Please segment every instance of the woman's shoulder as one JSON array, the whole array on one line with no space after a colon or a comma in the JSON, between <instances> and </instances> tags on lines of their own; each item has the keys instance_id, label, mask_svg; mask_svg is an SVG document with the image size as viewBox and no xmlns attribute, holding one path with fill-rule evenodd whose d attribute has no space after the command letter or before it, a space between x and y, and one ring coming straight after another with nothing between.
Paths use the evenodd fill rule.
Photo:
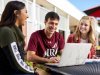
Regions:
<instances>
[{"instance_id":1,"label":"woman's shoulder","mask_svg":"<svg viewBox=\"0 0 100 75\"><path fill-rule=\"evenodd\" d=\"M0 30L0 46L4 47L4 46L8 45L14 41L16 41L13 31L12 32L11 28L7 27L1 27Z\"/></svg>"},{"instance_id":2,"label":"woman's shoulder","mask_svg":"<svg viewBox=\"0 0 100 75\"><path fill-rule=\"evenodd\" d=\"M5 32L3 33L8 32L12 32L11 28L10 28L6 26L0 28L1 32Z\"/></svg>"},{"instance_id":3,"label":"woman's shoulder","mask_svg":"<svg viewBox=\"0 0 100 75\"><path fill-rule=\"evenodd\" d=\"M75 35L76 34L71 34L70 33L69 38L73 38Z\"/></svg>"},{"instance_id":4,"label":"woman's shoulder","mask_svg":"<svg viewBox=\"0 0 100 75\"><path fill-rule=\"evenodd\" d=\"M2 36L6 36L4 35L8 36L6 35L12 35L13 33L12 29L6 26L5 27L1 27L0 30L0 35Z\"/></svg>"},{"instance_id":5,"label":"woman's shoulder","mask_svg":"<svg viewBox=\"0 0 100 75\"><path fill-rule=\"evenodd\" d=\"M68 36L67 43L73 43L74 41L74 36L76 35L73 34L71 34Z\"/></svg>"}]
</instances>

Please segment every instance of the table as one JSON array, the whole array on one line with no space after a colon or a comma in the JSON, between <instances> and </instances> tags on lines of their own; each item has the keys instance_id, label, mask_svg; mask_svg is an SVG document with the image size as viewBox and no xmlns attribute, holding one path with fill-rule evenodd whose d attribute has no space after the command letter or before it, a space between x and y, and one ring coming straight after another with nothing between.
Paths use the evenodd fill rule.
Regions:
<instances>
[{"instance_id":1,"label":"table","mask_svg":"<svg viewBox=\"0 0 100 75\"><path fill-rule=\"evenodd\" d=\"M85 64L83 65L71 66L59 67L46 65L45 66L51 70L63 75L100 75L100 61L99 63L97 62L93 62L91 63Z\"/></svg>"}]
</instances>

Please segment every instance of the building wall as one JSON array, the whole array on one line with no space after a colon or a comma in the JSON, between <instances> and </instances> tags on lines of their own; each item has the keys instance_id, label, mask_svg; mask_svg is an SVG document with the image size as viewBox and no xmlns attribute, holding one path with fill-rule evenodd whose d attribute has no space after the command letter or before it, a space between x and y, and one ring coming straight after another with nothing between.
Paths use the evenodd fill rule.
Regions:
<instances>
[{"instance_id":1,"label":"building wall","mask_svg":"<svg viewBox=\"0 0 100 75\"><path fill-rule=\"evenodd\" d=\"M70 14L67 13L67 11L63 10L58 6L60 5L54 5L54 2L53 4L48 1L50 0L18 0L24 2L26 5L28 12L29 18L28 18L26 23L24 27L23 25L23 32L26 37L26 42L28 43L31 33L36 31L37 30L42 29L46 26L44 24L44 20L45 14L49 11L54 11L58 13L60 17L59 27L58 27L57 31L62 33L65 39L65 41L66 41L69 34L70 34L69 25L73 23L70 23L70 21L71 18L72 20L72 16L70 19L70 16L72 13ZM0 14L1 14L7 2L11 0L0 0L0 6L1 4L0 10ZM76 16L74 16L73 21L71 21L72 22L74 22L75 19L78 19L74 17ZM69 7L68 11L70 9L71 10ZM76 14L72 14L74 15Z\"/></svg>"}]
</instances>

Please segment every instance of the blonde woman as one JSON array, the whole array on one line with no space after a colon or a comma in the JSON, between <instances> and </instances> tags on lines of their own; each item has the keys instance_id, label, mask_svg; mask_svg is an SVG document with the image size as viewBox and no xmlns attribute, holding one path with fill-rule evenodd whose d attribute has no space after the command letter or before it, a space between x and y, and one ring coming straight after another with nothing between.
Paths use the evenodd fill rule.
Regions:
<instances>
[{"instance_id":1,"label":"blonde woman","mask_svg":"<svg viewBox=\"0 0 100 75\"><path fill-rule=\"evenodd\" d=\"M96 48L95 47L96 43L94 42L96 42L95 33L95 26L97 23L96 19L94 17L88 16L83 16L80 21L79 24L76 29L75 33L74 33L70 35L69 36L67 42L68 43L92 43L92 46L89 54L88 57L90 59L94 57L95 57L96 51L95 53Z\"/></svg>"}]
</instances>

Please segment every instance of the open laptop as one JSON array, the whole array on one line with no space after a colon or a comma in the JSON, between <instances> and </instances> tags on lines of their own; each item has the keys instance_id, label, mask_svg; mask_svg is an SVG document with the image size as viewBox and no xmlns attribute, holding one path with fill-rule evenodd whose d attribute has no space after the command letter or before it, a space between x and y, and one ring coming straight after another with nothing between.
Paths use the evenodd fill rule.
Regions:
<instances>
[{"instance_id":1,"label":"open laptop","mask_svg":"<svg viewBox=\"0 0 100 75\"><path fill-rule=\"evenodd\" d=\"M46 63L46 65L57 66L59 67L66 66L78 65L85 64L85 60L86 60L90 51L90 49L92 45L93 44L87 43L66 43L62 54L61 57L60 62L58 63Z\"/></svg>"}]
</instances>

